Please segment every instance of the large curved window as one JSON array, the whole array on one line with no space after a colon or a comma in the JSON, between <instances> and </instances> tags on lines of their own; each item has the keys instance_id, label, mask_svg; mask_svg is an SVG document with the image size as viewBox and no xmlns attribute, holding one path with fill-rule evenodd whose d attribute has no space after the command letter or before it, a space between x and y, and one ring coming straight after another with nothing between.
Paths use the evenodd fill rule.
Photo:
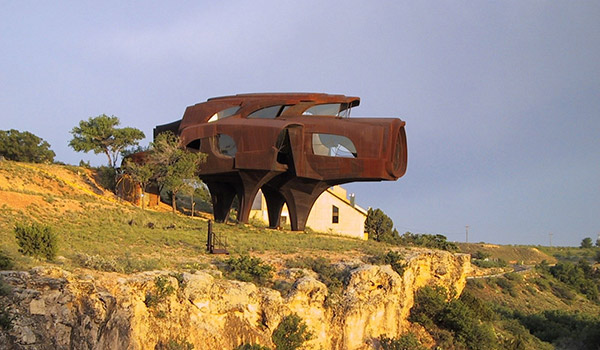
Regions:
<instances>
[{"instance_id":1,"label":"large curved window","mask_svg":"<svg viewBox=\"0 0 600 350\"><path fill-rule=\"evenodd\" d=\"M218 134L217 136L218 146L219 152L224 155L234 157L237 152L237 147L235 142L231 136L224 134Z\"/></svg>"},{"instance_id":2,"label":"large curved window","mask_svg":"<svg viewBox=\"0 0 600 350\"><path fill-rule=\"evenodd\" d=\"M344 136L331 134L319 134L315 133L312 137L313 154L318 155L336 157L353 158L357 158L357 151L352 141L348 138Z\"/></svg>"},{"instance_id":3,"label":"large curved window","mask_svg":"<svg viewBox=\"0 0 600 350\"><path fill-rule=\"evenodd\" d=\"M323 115L343 117L349 117L349 113L350 109L347 103L333 103L331 104L321 104L313 106L304 111L302 115L319 115L319 116Z\"/></svg>"},{"instance_id":4,"label":"large curved window","mask_svg":"<svg viewBox=\"0 0 600 350\"><path fill-rule=\"evenodd\" d=\"M236 114L237 112L240 108L240 106L233 106L235 107L230 107L214 114L209 118L208 122L214 122L218 120L226 118Z\"/></svg>"},{"instance_id":5,"label":"large curved window","mask_svg":"<svg viewBox=\"0 0 600 350\"><path fill-rule=\"evenodd\" d=\"M273 119L277 117L283 113L289 106L287 105L276 105L274 106L266 107L255 111L250 114L249 114L247 118L252 119Z\"/></svg>"}]
</instances>

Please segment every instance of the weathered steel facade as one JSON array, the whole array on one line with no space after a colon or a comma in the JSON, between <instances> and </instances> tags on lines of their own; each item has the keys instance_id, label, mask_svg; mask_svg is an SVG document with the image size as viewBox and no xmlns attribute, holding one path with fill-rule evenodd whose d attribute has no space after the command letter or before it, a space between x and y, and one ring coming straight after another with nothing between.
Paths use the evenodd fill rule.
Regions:
<instances>
[{"instance_id":1,"label":"weathered steel facade","mask_svg":"<svg viewBox=\"0 0 600 350\"><path fill-rule=\"evenodd\" d=\"M330 186L357 181L396 180L405 173L407 165L407 146L404 121L396 118L349 118L350 109L359 105L360 98L316 93L270 93L266 94L247 94L214 98L187 108L181 121L155 127L154 135L169 130L180 136L182 143L190 150L206 153L208 156L198 175L207 185L211 193L215 220L221 222L226 219L236 194L239 200L238 221L247 222L253 201L259 189L264 193L267 203L270 227L278 227L282 205L287 203L292 230L304 230L309 213L314 202L323 191Z\"/></svg>"}]
</instances>

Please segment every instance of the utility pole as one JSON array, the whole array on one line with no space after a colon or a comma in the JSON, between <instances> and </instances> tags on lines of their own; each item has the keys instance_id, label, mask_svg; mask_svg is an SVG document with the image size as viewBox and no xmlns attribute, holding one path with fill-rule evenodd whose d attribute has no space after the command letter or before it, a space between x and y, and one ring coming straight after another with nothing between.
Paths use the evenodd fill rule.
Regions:
<instances>
[{"instance_id":1,"label":"utility pole","mask_svg":"<svg viewBox=\"0 0 600 350\"><path fill-rule=\"evenodd\" d=\"M469 227L471 226L467 225L465 226L466 228L466 243L470 242L469 241L468 239L469 235L468 236L469 232Z\"/></svg>"}]
</instances>

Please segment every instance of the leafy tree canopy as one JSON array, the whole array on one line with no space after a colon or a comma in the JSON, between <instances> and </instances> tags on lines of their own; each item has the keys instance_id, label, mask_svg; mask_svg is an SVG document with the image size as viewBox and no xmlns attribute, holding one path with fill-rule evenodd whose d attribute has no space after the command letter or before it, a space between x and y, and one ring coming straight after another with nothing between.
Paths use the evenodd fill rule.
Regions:
<instances>
[{"instance_id":1,"label":"leafy tree canopy","mask_svg":"<svg viewBox=\"0 0 600 350\"><path fill-rule=\"evenodd\" d=\"M128 147L137 145L139 140L143 139L145 136L141 130L131 127L117 128L120 123L119 119L114 116L108 116L104 114L95 117L91 117L87 120L80 121L79 126L74 127L71 132L73 138L68 145L78 152L88 152L92 151L96 154L103 153L107 155L109 167L115 167L120 153Z\"/></svg>"},{"instance_id":2,"label":"leafy tree canopy","mask_svg":"<svg viewBox=\"0 0 600 350\"><path fill-rule=\"evenodd\" d=\"M15 161L39 163L50 163L54 161L55 153L50 148L50 144L41 138L27 131L21 132L14 129L5 131L0 129L0 155L7 159Z\"/></svg>"},{"instance_id":3,"label":"leafy tree canopy","mask_svg":"<svg viewBox=\"0 0 600 350\"><path fill-rule=\"evenodd\" d=\"M173 211L176 211L176 196L180 191L184 191L190 187L198 179L197 174L199 165L206 159L206 155L202 153L192 152L187 151L180 143L179 137L170 132L159 134L152 144L147 161L153 170L153 178L158 184L160 189L166 189L172 192L172 199Z\"/></svg>"},{"instance_id":4,"label":"leafy tree canopy","mask_svg":"<svg viewBox=\"0 0 600 350\"><path fill-rule=\"evenodd\" d=\"M582 248L592 248L593 246L592 239L589 237L587 237L583 239L580 246Z\"/></svg>"},{"instance_id":5,"label":"leafy tree canopy","mask_svg":"<svg viewBox=\"0 0 600 350\"><path fill-rule=\"evenodd\" d=\"M365 222L365 230L368 234L370 239L373 239L380 242L386 242L390 243L394 242L397 235L397 233L393 228L393 223L392 219L387 216L381 209L375 209L369 208L367 215L367 218Z\"/></svg>"}]
</instances>

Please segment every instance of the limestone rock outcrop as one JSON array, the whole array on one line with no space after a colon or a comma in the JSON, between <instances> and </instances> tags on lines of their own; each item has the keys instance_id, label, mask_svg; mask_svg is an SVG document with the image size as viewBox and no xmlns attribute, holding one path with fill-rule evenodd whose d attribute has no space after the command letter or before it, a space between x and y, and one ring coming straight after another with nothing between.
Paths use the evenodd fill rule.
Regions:
<instances>
[{"instance_id":1,"label":"limestone rock outcrop","mask_svg":"<svg viewBox=\"0 0 600 350\"><path fill-rule=\"evenodd\" d=\"M372 349L381 335L396 336L407 330L410 324L407 320L416 290L425 285L442 285L459 295L464 287L470 265L468 256L440 251L414 250L407 258L407 264L401 276L389 266L361 265L351 269L341 294L333 297L325 285L312 273L287 273L291 286L286 293L248 283L223 279L214 271L177 274L164 271L157 271L126 275L88 271L67 272L56 268L37 268L27 272L5 271L0 273L5 283L11 286L11 292L1 300L6 314L12 319L10 329L0 328L0 349L162 349L167 344L193 345L195 349L232 349L244 343L256 343L275 348L270 336L285 316L295 312L308 326L314 337L305 344L305 349L344 350ZM157 286L158 275L173 290L157 299L165 285Z\"/></svg>"}]
</instances>

